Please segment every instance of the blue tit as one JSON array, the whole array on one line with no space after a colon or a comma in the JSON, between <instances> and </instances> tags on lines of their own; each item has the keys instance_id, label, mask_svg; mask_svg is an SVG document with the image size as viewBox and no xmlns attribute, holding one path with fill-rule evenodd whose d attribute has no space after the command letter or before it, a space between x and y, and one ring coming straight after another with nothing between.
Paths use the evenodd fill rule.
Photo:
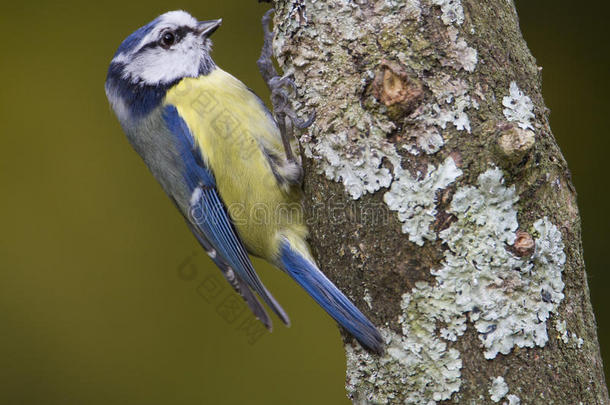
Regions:
<instances>
[{"instance_id":1,"label":"blue tit","mask_svg":"<svg viewBox=\"0 0 610 405\"><path fill-rule=\"evenodd\" d=\"M221 20L199 21L184 11L173 11L162 15L128 36L119 47L109 66L105 87L108 100L130 142L164 190L185 218L189 228L231 285L244 299L254 314L270 330L273 324L256 294L289 326L289 317L265 287L253 267L248 253L265 259L288 274L332 317L368 349L379 353L383 351L382 337L376 328L361 312L318 268L306 241L308 232L303 219L300 180L301 170L297 163L286 158L280 133L276 122L261 100L239 80L217 67L210 55L211 45L210 35L220 26Z\"/></svg>"}]
</instances>

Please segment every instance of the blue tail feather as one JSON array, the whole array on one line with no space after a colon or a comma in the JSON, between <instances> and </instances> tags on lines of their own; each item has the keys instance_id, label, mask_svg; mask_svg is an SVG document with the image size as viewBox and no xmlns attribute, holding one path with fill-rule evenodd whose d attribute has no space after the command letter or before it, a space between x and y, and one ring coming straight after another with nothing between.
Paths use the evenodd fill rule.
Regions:
<instances>
[{"instance_id":1,"label":"blue tail feather","mask_svg":"<svg viewBox=\"0 0 610 405\"><path fill-rule=\"evenodd\" d=\"M342 292L309 260L297 251L293 249L288 241L284 240L280 247L280 262L284 270L333 318L351 334L365 347L377 353L383 353L383 343L382 338L378 330Z\"/></svg>"}]
</instances>

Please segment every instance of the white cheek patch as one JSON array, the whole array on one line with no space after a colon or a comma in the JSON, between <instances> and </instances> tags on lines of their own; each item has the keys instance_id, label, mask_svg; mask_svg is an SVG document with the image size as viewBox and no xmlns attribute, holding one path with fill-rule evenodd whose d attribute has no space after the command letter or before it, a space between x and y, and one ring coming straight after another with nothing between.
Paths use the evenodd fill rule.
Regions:
<instances>
[{"instance_id":1,"label":"white cheek patch","mask_svg":"<svg viewBox=\"0 0 610 405\"><path fill-rule=\"evenodd\" d=\"M177 79L184 77L195 77L198 75L203 51L202 47L192 35L188 35L181 41L167 50L161 47L149 48L138 54L134 55L132 60L125 65L123 76L127 79L137 78L150 85L163 84L171 83Z\"/></svg>"}]
</instances>

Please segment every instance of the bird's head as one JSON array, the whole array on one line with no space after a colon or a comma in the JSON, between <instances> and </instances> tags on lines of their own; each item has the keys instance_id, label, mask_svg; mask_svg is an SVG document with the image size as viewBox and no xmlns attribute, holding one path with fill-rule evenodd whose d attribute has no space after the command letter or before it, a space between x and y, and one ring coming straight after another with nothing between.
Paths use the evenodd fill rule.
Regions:
<instances>
[{"instance_id":1,"label":"bird's head","mask_svg":"<svg viewBox=\"0 0 610 405\"><path fill-rule=\"evenodd\" d=\"M135 84L140 84L152 86L159 85L167 85L185 77L196 77L202 74L206 74L215 67L209 54L211 47L210 35L219 27L222 20L198 21L188 13L184 11L171 11L160 16L148 24L140 28L125 39L118 49L111 63L111 70L120 70L121 77Z\"/></svg>"},{"instance_id":2,"label":"bird's head","mask_svg":"<svg viewBox=\"0 0 610 405\"><path fill-rule=\"evenodd\" d=\"M128 122L135 118L142 117L159 105L167 89L186 77L196 77L207 74L216 68L210 55L211 45L210 35L220 26L222 20L198 21L185 11L172 11L164 14L129 35L120 45L109 66L105 87L107 96L115 112L122 123Z\"/></svg>"}]
</instances>

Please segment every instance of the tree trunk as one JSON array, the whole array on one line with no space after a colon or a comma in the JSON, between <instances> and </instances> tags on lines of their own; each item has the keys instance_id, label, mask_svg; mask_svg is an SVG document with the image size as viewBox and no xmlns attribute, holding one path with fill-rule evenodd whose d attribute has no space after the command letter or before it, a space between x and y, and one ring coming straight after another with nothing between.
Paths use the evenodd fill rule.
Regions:
<instances>
[{"instance_id":1,"label":"tree trunk","mask_svg":"<svg viewBox=\"0 0 610 405\"><path fill-rule=\"evenodd\" d=\"M354 403L438 403L606 404L608 399L583 261L579 215L569 170L552 136L541 92L541 72L523 40L512 0L276 0L274 51L285 74L293 74L298 87L295 106L303 117L313 110L318 113L315 123L300 139L305 175L306 208L312 248L323 271L378 325L387 343L384 356L371 355L344 334L347 361L346 391Z\"/></svg>"}]
</instances>

